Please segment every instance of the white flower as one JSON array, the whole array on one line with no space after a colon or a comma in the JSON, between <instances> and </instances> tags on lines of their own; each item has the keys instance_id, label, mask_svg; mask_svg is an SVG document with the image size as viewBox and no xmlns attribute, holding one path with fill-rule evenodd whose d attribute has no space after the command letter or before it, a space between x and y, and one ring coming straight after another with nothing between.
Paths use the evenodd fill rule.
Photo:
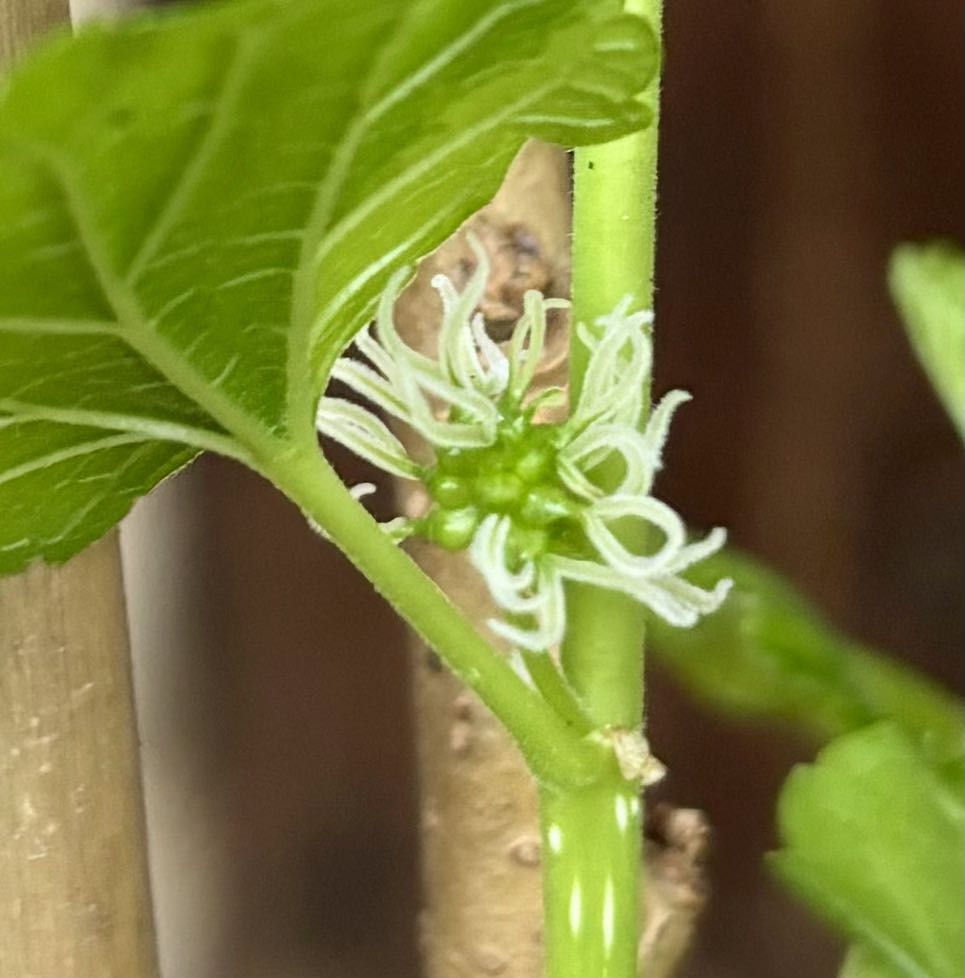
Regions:
<instances>
[{"instance_id":1,"label":"white flower","mask_svg":"<svg viewBox=\"0 0 965 978\"><path fill-rule=\"evenodd\" d=\"M673 509L650 495L673 413L690 395L674 390L657 405L640 431L652 361L649 311L632 312L630 296L598 321L595 335L580 325L578 333L591 352L582 391L566 422L558 425L533 425L530 388L544 344L548 311L569 305L530 290L506 350L488 336L478 307L490 271L485 251L472 240L479 265L461 294L445 275L432 279L444 307L436 359L413 350L400 338L393 321L393 305L407 272L394 276L380 302L374 338L366 329L355 342L370 364L340 358L331 375L413 429L436 451L435 466L418 465L383 422L352 401L323 397L318 410L318 429L392 475L423 480L435 504L421 521L394 521L386 527L399 538L417 531L455 550L465 547L505 617L488 622L492 630L520 649L543 651L561 642L566 625L565 581L579 582L626 593L675 625L687 627L720 606L732 583L724 579L708 592L683 579L682 572L723 546L726 533L719 527L698 542L689 542L683 520ZM659 538L659 546L642 553L637 548Z\"/></svg>"}]
</instances>

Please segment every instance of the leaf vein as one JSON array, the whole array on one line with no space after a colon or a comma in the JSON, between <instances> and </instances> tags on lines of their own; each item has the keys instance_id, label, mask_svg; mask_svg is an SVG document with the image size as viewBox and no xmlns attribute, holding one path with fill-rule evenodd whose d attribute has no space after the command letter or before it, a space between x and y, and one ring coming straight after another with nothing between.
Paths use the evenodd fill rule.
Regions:
<instances>
[{"instance_id":1,"label":"leaf vein","mask_svg":"<svg viewBox=\"0 0 965 978\"><path fill-rule=\"evenodd\" d=\"M115 447L143 442L143 437L126 434L118 434L99 438L64 449L39 455L19 465L10 467L0 471L0 485L17 480L33 473L76 458L80 458Z\"/></svg>"},{"instance_id":2,"label":"leaf vein","mask_svg":"<svg viewBox=\"0 0 965 978\"><path fill-rule=\"evenodd\" d=\"M145 267L155 255L185 209L210 160L231 122L232 115L244 86L251 63L265 42L265 38L254 34L239 33L236 46L223 74L221 87L207 126L202 128L202 133L188 160L178 174L176 183L143 239L140 247L129 265L126 278L127 284L133 284L139 279Z\"/></svg>"}]
</instances>

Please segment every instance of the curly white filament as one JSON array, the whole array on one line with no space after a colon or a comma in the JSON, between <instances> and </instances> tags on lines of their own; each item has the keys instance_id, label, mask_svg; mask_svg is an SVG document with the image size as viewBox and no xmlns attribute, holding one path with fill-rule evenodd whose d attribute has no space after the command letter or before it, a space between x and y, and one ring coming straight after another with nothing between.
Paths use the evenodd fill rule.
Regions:
<instances>
[{"instance_id":1,"label":"curly white filament","mask_svg":"<svg viewBox=\"0 0 965 978\"><path fill-rule=\"evenodd\" d=\"M611 313L597 320L598 331L577 328L590 353L583 389L567 420L551 429L549 472L530 490L500 461L499 476L509 488L505 499L491 488L454 510L472 561L504 616L488 622L493 631L515 647L536 652L549 649L562 641L566 624L565 585L568 580L625 593L675 625L687 627L720 606L732 583L722 579L710 590L701 589L680 575L723 546L727 534L718 527L701 540L690 542L682 519L672 508L651 495L674 411L691 397L685 391L671 391L655 406L641 431L652 362L651 311L632 311L632 297L625 297ZM418 433L437 453L499 452L507 431L533 430L531 386L545 342L548 313L569 303L531 291L524 296L523 311L505 348L491 338L478 311L489 273L488 256L476 240L470 239L478 265L462 292L443 274L432 278L443 308L437 356L433 359L407 345L396 330L392 309L407 272L394 275L379 304L375 335L364 329L355 344L368 363L340 358L331 376ZM432 470L412 459L385 424L362 407L338 398L322 397L318 410L318 429L390 474L431 484ZM541 529L555 520L568 521L584 542L574 550ZM398 540L419 530L418 522L398 519L385 526ZM628 527L634 529L634 538L659 541L653 552L637 553L626 543ZM603 486L598 472L602 464L617 475Z\"/></svg>"}]
</instances>

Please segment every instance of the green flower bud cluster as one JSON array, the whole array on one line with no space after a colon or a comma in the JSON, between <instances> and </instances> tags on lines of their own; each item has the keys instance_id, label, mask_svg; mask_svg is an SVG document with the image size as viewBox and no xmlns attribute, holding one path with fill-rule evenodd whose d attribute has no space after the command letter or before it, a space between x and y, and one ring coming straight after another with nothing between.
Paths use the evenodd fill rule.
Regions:
<instances>
[{"instance_id":1,"label":"green flower bud cluster","mask_svg":"<svg viewBox=\"0 0 965 978\"><path fill-rule=\"evenodd\" d=\"M468 547L483 519L490 514L506 515L513 521L515 545L521 559L535 559L549 551L555 540L575 528L583 502L563 486L557 474L556 456L559 427L554 425L533 425L525 415L520 414L500 425L493 445L480 448L438 450L436 463L424 480L433 503L415 531L446 550L459 551Z\"/></svg>"}]
</instances>

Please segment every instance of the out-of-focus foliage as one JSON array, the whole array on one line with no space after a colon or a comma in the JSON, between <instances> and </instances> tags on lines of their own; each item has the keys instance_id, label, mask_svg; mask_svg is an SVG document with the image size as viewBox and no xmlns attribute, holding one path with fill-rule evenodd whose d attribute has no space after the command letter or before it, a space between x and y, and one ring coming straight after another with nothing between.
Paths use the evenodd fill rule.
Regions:
<instances>
[{"instance_id":1,"label":"out-of-focus foliage","mask_svg":"<svg viewBox=\"0 0 965 978\"><path fill-rule=\"evenodd\" d=\"M844 967L844 978L959 978L965 971L965 888L963 884L963 807L961 790L934 771L914 741L893 724L879 724L837 739L822 751L815 763L794 769L783 790L777 815L784 847L771 857L773 866L784 881L855 942Z\"/></svg>"},{"instance_id":2,"label":"out-of-focus foliage","mask_svg":"<svg viewBox=\"0 0 965 978\"><path fill-rule=\"evenodd\" d=\"M887 961L863 944L854 944L849 949L839 974L839 978L902 978L902 973L895 970Z\"/></svg>"},{"instance_id":3,"label":"out-of-focus foliage","mask_svg":"<svg viewBox=\"0 0 965 978\"><path fill-rule=\"evenodd\" d=\"M779 820L784 847L774 858L774 867L791 888L854 941L840 978L960 978L962 972L964 787L962 703L913 671L838 634L784 581L749 558L726 551L708 560L691 574L698 584L726 575L735 579L735 589L725 606L690 630L671 629L654 620L649 628L656 648L669 667L700 699L733 716L789 723L822 741L831 740L815 764L793 771L780 797Z\"/></svg>"},{"instance_id":4,"label":"out-of-focus foliage","mask_svg":"<svg viewBox=\"0 0 965 978\"><path fill-rule=\"evenodd\" d=\"M959 248L939 241L923 245L902 245L894 251L890 264L889 279L892 295L902 315L912 345L947 411L961 434L965 423L965 256Z\"/></svg>"},{"instance_id":5,"label":"out-of-focus foliage","mask_svg":"<svg viewBox=\"0 0 965 978\"><path fill-rule=\"evenodd\" d=\"M963 721L960 701L911 669L838 634L786 581L748 557L728 550L708 559L687 575L702 587L724 576L735 580L734 591L722 608L690 630L673 629L654 619L648 627L655 650L676 676L704 702L733 716L790 723L823 741L883 719L892 720L914 738L935 764L954 763L962 751Z\"/></svg>"}]
</instances>

